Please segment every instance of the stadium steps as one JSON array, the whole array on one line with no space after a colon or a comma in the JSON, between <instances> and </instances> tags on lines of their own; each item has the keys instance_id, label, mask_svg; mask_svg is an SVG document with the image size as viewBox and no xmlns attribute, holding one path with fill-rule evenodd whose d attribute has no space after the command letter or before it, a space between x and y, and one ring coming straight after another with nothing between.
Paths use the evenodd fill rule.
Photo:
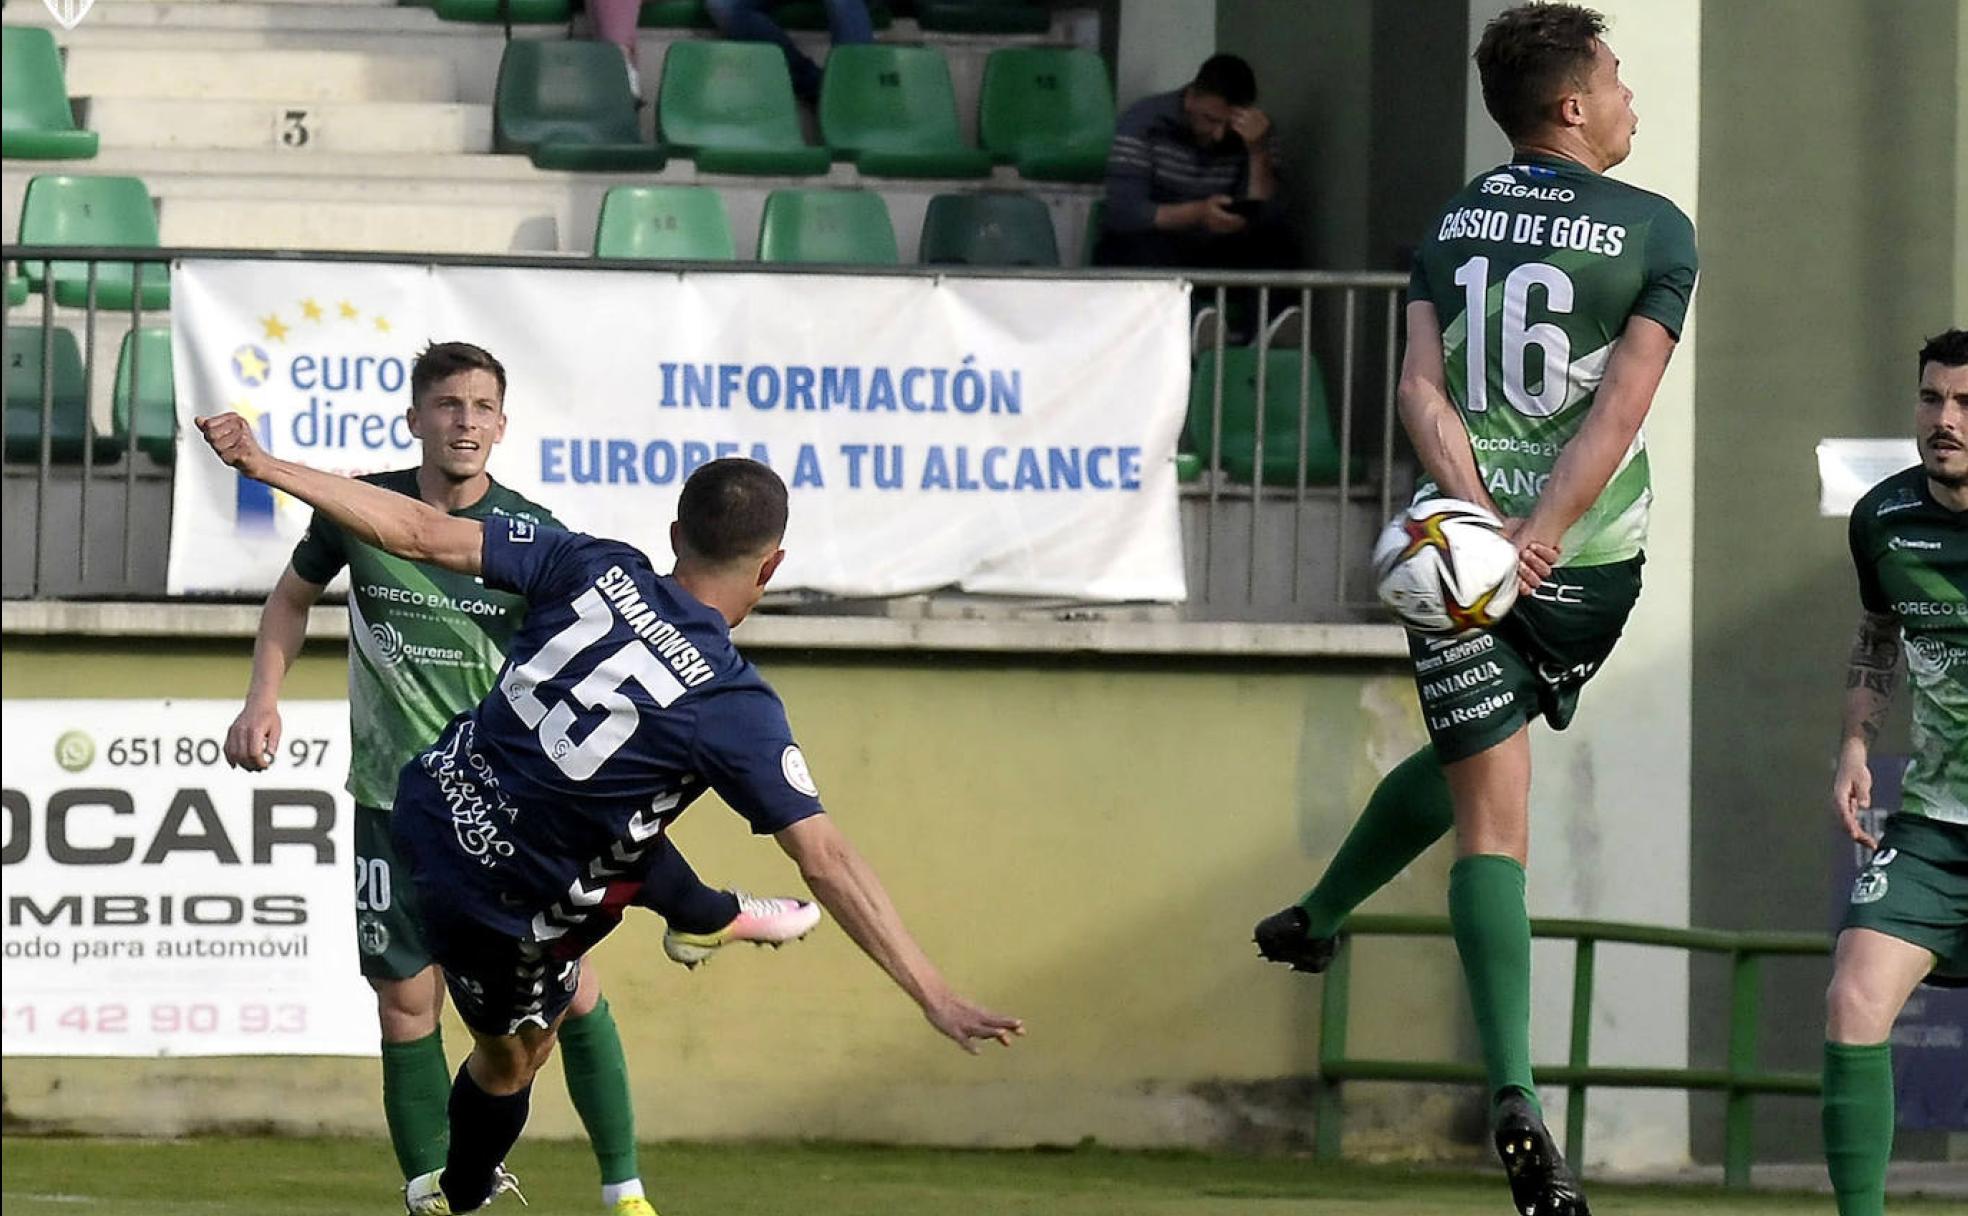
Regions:
<instances>
[{"instance_id":1,"label":"stadium steps","mask_svg":"<svg viewBox=\"0 0 1968 1216\"><path fill-rule=\"evenodd\" d=\"M241 51L361 51L409 56L418 60L420 73L448 65L459 92L439 99L489 105L505 40L500 26L441 21L430 9L368 2L332 3L305 0L245 3L232 0L118 0L97 5L74 30L62 31L44 5L24 2L6 5L6 24L51 27L60 46L77 52L94 48L145 51L156 60L151 77L174 77L181 55L223 53L224 62L243 66L260 57L237 55ZM1052 30L1044 34L987 36L926 33L909 20L898 20L880 41L933 46L948 58L963 137L975 145L977 107L987 55L998 47L1051 45L1093 38L1092 15L1066 10L1056 13ZM686 29L640 29L640 62L659 65L670 42L702 36ZM793 37L809 54L824 60L829 41L823 32L796 32ZM515 38L564 38L561 26L515 27ZM657 73L645 65L644 94L653 97ZM89 91L70 79L71 96L86 96ZM387 100L381 95L349 100ZM283 95L277 101L301 100Z\"/></svg>"},{"instance_id":2,"label":"stadium steps","mask_svg":"<svg viewBox=\"0 0 1968 1216\"><path fill-rule=\"evenodd\" d=\"M491 106L435 102L369 102L347 101L307 103L302 111L253 99L204 99L98 96L88 105L88 124L109 147L155 149L224 149L273 151L289 157L327 152L443 154L486 153L492 145Z\"/></svg>"},{"instance_id":3,"label":"stadium steps","mask_svg":"<svg viewBox=\"0 0 1968 1216\"><path fill-rule=\"evenodd\" d=\"M552 250L577 254L590 250L602 198L610 187L624 185L712 185L723 195L741 260L755 249L765 198L779 187L866 186L883 194L905 260L914 256L930 199L940 193L984 187L981 181L862 179L848 166L836 165L826 177L781 178L700 174L688 161L675 160L660 174L578 174L537 170L524 157L456 154L364 154L222 149L132 150L110 146L90 166L90 171L139 176L158 200L162 239L166 244L343 249L358 247L351 236L320 245L292 239L316 228L297 225L286 212L309 199L323 207L355 208L334 213L372 232L373 206L392 208L396 220L408 225L378 247L396 251L483 253ZM1051 215L1064 265L1079 265L1087 214L1100 195L1098 186L1022 182L1009 167L999 167L990 187L1021 190L1043 202ZM21 201L28 178L46 168L37 162L6 161L0 174L0 233L17 234ZM453 226L446 217L461 205L494 208L513 223L504 233L481 215L469 226ZM212 216L227 207L232 218L220 226ZM191 203L196 222L180 218ZM542 225L542 217L552 217L552 237Z\"/></svg>"},{"instance_id":4,"label":"stadium steps","mask_svg":"<svg viewBox=\"0 0 1968 1216\"><path fill-rule=\"evenodd\" d=\"M149 47L78 46L69 52L67 70L71 96L153 99L220 99L259 100L276 104L311 102L453 102L459 86L450 65L407 54L341 50L265 50L248 56L220 50L184 50L166 54Z\"/></svg>"}]
</instances>

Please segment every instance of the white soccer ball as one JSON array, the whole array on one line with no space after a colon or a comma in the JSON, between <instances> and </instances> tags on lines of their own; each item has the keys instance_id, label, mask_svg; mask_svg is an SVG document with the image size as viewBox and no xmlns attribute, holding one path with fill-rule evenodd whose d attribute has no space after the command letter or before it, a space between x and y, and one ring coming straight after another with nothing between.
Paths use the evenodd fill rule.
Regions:
<instances>
[{"instance_id":1,"label":"white soccer ball","mask_svg":"<svg viewBox=\"0 0 1968 1216\"><path fill-rule=\"evenodd\" d=\"M1372 559L1380 600L1407 629L1423 634L1458 635L1493 627L1509 612L1518 594L1518 554L1495 515L1480 506L1452 498L1431 498L1416 503L1390 521L1376 543Z\"/></svg>"}]
</instances>

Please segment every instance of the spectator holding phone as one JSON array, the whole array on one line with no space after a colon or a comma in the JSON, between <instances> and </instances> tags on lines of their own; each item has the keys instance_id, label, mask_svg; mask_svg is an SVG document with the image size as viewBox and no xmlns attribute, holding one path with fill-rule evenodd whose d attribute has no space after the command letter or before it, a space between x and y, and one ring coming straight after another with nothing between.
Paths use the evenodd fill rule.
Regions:
<instances>
[{"instance_id":1,"label":"spectator holding phone","mask_svg":"<svg viewBox=\"0 0 1968 1216\"><path fill-rule=\"evenodd\" d=\"M1269 117L1255 105L1257 86L1250 64L1234 54L1210 56L1185 88L1136 101L1120 118L1107 163L1105 221L1094 259L1100 265L1216 269L1287 269L1297 264L1280 199L1275 135Z\"/></svg>"}]
</instances>

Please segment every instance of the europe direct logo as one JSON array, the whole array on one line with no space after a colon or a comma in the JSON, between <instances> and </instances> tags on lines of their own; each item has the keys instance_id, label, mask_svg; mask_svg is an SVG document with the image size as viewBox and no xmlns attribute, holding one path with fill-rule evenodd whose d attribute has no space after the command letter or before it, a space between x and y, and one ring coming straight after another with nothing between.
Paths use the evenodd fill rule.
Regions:
<instances>
[{"instance_id":1,"label":"europe direct logo","mask_svg":"<svg viewBox=\"0 0 1968 1216\"><path fill-rule=\"evenodd\" d=\"M386 313L345 298L328 303L309 295L272 308L256 318L257 331L228 351L224 379L230 390L224 407L245 417L267 452L339 474L364 474L399 465L416 445L405 416L412 359ZM235 521L241 531L271 531L281 511L300 508L264 485L235 475Z\"/></svg>"}]
</instances>

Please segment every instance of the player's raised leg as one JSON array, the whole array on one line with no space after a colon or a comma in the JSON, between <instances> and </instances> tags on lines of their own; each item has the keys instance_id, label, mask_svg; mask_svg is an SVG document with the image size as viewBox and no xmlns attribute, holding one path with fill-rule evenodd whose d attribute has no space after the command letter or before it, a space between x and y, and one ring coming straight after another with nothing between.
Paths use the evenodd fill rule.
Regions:
<instances>
[{"instance_id":1,"label":"player's raised leg","mask_svg":"<svg viewBox=\"0 0 1968 1216\"><path fill-rule=\"evenodd\" d=\"M1838 939L1833 978L1827 992L1826 1041L1823 1068L1823 1137L1826 1158L1840 1216L1884 1216L1886 1173L1894 1135L1894 1091L1889 1038L1894 1021L1915 987L1931 972L1937 958L1930 950L1871 929L1847 928Z\"/></svg>"},{"instance_id":2,"label":"player's raised leg","mask_svg":"<svg viewBox=\"0 0 1968 1216\"><path fill-rule=\"evenodd\" d=\"M778 946L803 938L819 923L820 911L811 901L781 897L756 898L740 892L713 889L704 884L666 835L653 846L651 866L635 902L658 912L668 922L663 946L668 958L693 970L726 945L742 942Z\"/></svg>"},{"instance_id":3,"label":"player's raised leg","mask_svg":"<svg viewBox=\"0 0 1968 1216\"><path fill-rule=\"evenodd\" d=\"M1291 965L1295 971L1323 972L1336 953L1337 938L1347 917L1365 900L1389 882L1451 829L1454 823L1454 809L1447 781L1431 744L1406 759L1383 777L1318 883L1295 904L1260 921L1254 934L1262 957Z\"/></svg>"}]
</instances>

